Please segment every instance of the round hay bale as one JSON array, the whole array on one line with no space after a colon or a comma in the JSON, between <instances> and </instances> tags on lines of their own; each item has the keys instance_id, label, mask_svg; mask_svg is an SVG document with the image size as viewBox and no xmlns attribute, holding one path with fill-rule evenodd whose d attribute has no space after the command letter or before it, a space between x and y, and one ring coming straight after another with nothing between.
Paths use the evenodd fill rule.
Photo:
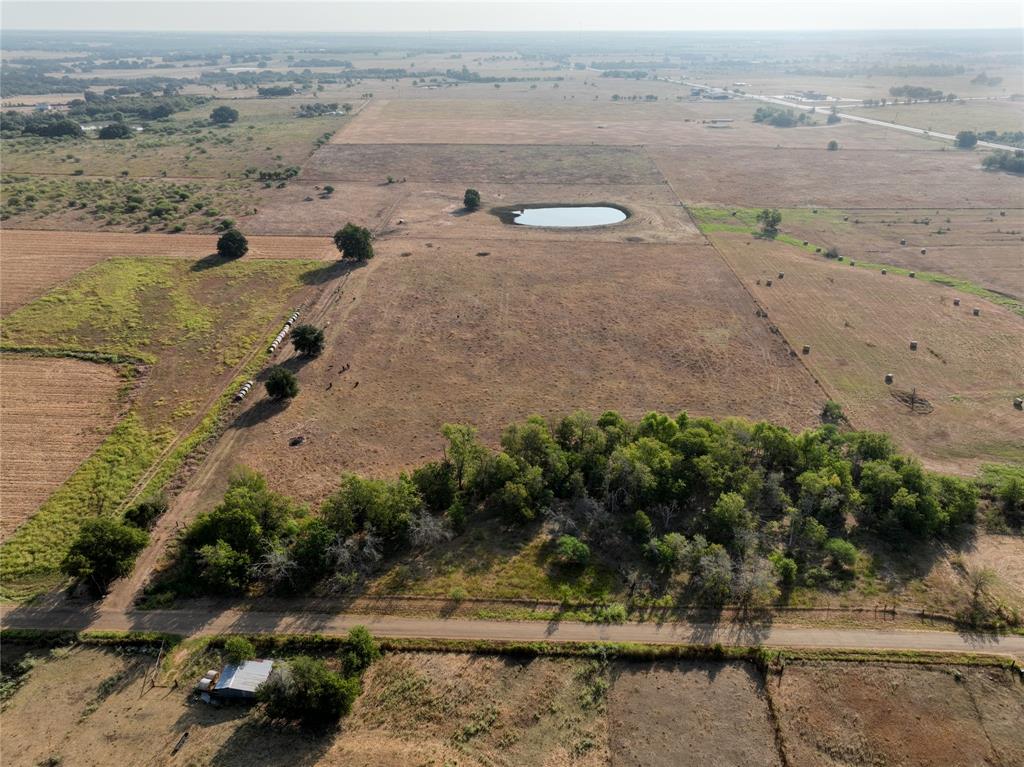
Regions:
<instances>
[{"instance_id":1,"label":"round hay bale","mask_svg":"<svg viewBox=\"0 0 1024 767\"><path fill-rule=\"evenodd\" d=\"M973 316L980 316L981 312L980 308L973 308L972 312Z\"/></svg>"},{"instance_id":2,"label":"round hay bale","mask_svg":"<svg viewBox=\"0 0 1024 767\"><path fill-rule=\"evenodd\" d=\"M781 280L782 279L784 278L784 272L779 272L777 276L777 278Z\"/></svg>"},{"instance_id":3,"label":"round hay bale","mask_svg":"<svg viewBox=\"0 0 1024 767\"><path fill-rule=\"evenodd\" d=\"M887 271L886 269L882 269L881 272L882 275L887 275Z\"/></svg>"},{"instance_id":4,"label":"round hay bale","mask_svg":"<svg viewBox=\"0 0 1024 767\"><path fill-rule=\"evenodd\" d=\"M802 351L803 354L806 355L810 354L811 350L811 346L809 345L804 345Z\"/></svg>"},{"instance_id":5,"label":"round hay bale","mask_svg":"<svg viewBox=\"0 0 1024 767\"><path fill-rule=\"evenodd\" d=\"M892 384L894 380L894 374L890 373L886 373L884 377L884 382L887 384Z\"/></svg>"},{"instance_id":6,"label":"round hay bale","mask_svg":"<svg viewBox=\"0 0 1024 767\"><path fill-rule=\"evenodd\" d=\"M962 300L958 298L954 298L953 301L953 305L956 306L960 306Z\"/></svg>"},{"instance_id":7,"label":"round hay bale","mask_svg":"<svg viewBox=\"0 0 1024 767\"><path fill-rule=\"evenodd\" d=\"M902 246L906 246L907 244L907 240L905 239L901 239L900 241L900 245Z\"/></svg>"},{"instance_id":8,"label":"round hay bale","mask_svg":"<svg viewBox=\"0 0 1024 767\"><path fill-rule=\"evenodd\" d=\"M916 351L918 348L918 342L914 340L911 340L909 346L912 351Z\"/></svg>"},{"instance_id":9,"label":"round hay bale","mask_svg":"<svg viewBox=\"0 0 1024 767\"><path fill-rule=\"evenodd\" d=\"M922 248L920 251L921 255L925 255L927 251L927 249L926 248Z\"/></svg>"},{"instance_id":10,"label":"round hay bale","mask_svg":"<svg viewBox=\"0 0 1024 767\"><path fill-rule=\"evenodd\" d=\"M911 278L916 278L916 272L911 271L908 275Z\"/></svg>"},{"instance_id":11,"label":"round hay bale","mask_svg":"<svg viewBox=\"0 0 1024 767\"><path fill-rule=\"evenodd\" d=\"M766 285L767 287L771 287L773 283L772 284L772 280L766 280L765 286Z\"/></svg>"}]
</instances>

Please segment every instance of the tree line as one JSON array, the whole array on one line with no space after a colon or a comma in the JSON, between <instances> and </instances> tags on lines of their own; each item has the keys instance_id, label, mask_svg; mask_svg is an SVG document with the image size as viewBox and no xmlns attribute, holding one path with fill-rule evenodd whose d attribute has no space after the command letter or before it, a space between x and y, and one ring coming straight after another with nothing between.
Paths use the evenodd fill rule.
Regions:
<instances>
[{"instance_id":1,"label":"tree line","mask_svg":"<svg viewBox=\"0 0 1024 767\"><path fill-rule=\"evenodd\" d=\"M796 435L779 425L650 413L635 422L608 411L598 417L578 412L551 424L538 416L507 427L496 450L482 444L472 426L449 424L442 429L445 445L441 458L391 480L345 475L336 489L312 511L271 490L263 476L243 470L233 476L221 504L196 519L180 537L176 562L154 591L182 595L264 592L304 593L314 589L346 589L375 573L386 560L412 550L427 550L489 518L517 527L543 526L549 534L556 564L571 574L594 560L631 572L630 593L640 580L677 589L681 601L708 604L767 605L796 586L840 588L849 583L862 557L858 543L869 537L884 539L898 549L945 537L974 521L980 495L974 482L925 471L917 460L899 453L885 434L842 430L832 422ZM1007 520L1024 523L1024 487L999 488ZM825 415L841 424L841 410L834 404Z\"/></svg>"}]
</instances>

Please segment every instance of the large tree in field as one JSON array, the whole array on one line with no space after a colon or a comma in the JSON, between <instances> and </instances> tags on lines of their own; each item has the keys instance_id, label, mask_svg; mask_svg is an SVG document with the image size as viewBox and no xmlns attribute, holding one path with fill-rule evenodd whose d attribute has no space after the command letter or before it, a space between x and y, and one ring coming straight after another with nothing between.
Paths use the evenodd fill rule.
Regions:
<instances>
[{"instance_id":1,"label":"large tree in field","mask_svg":"<svg viewBox=\"0 0 1024 767\"><path fill-rule=\"evenodd\" d=\"M355 677L347 678L329 669L324 661L306 656L298 656L289 661L276 663L270 676L257 690L257 699L264 704L266 714L270 719L297 722L314 729L325 729L347 714L360 691L359 679Z\"/></svg>"},{"instance_id":2,"label":"large tree in field","mask_svg":"<svg viewBox=\"0 0 1024 767\"><path fill-rule=\"evenodd\" d=\"M323 350L325 341L324 332L322 329L309 324L303 324L295 327L292 332L292 342L296 351L305 356L318 356Z\"/></svg>"},{"instance_id":3,"label":"large tree in field","mask_svg":"<svg viewBox=\"0 0 1024 767\"><path fill-rule=\"evenodd\" d=\"M224 124L236 122L239 118L239 114L237 110L228 106L217 106L211 113L210 118L213 123L220 124Z\"/></svg>"},{"instance_id":4,"label":"large tree in field","mask_svg":"<svg viewBox=\"0 0 1024 767\"><path fill-rule=\"evenodd\" d=\"M242 257L248 252L248 243L246 238L241 232L234 228L230 228L218 239L217 246L217 254L223 258L234 259Z\"/></svg>"},{"instance_id":5,"label":"large tree in field","mask_svg":"<svg viewBox=\"0 0 1024 767\"><path fill-rule=\"evenodd\" d=\"M148 534L134 526L109 518L100 518L86 521L82 526L78 535L61 564L61 569L64 574L87 583L94 595L99 596L105 593L113 580L130 574L136 557L148 542Z\"/></svg>"},{"instance_id":6,"label":"large tree in field","mask_svg":"<svg viewBox=\"0 0 1024 767\"><path fill-rule=\"evenodd\" d=\"M369 229L348 222L344 227L336 232L333 238L335 245L345 258L362 261L372 258L374 254L372 243L373 236Z\"/></svg>"},{"instance_id":7,"label":"large tree in field","mask_svg":"<svg viewBox=\"0 0 1024 767\"><path fill-rule=\"evenodd\" d=\"M464 206L467 210L474 211L480 207L481 201L480 193L474 189L470 188L465 190L463 201Z\"/></svg>"},{"instance_id":8,"label":"large tree in field","mask_svg":"<svg viewBox=\"0 0 1024 767\"><path fill-rule=\"evenodd\" d=\"M774 237L778 232L778 228L781 223L782 217L779 209L763 209L757 214L756 219L761 228L762 235L769 237Z\"/></svg>"},{"instance_id":9,"label":"large tree in field","mask_svg":"<svg viewBox=\"0 0 1024 767\"><path fill-rule=\"evenodd\" d=\"M293 398L298 394L298 383L296 377L290 371L285 368L280 366L276 366L271 370L265 383L265 387L268 395L273 399L278 400L285 400Z\"/></svg>"},{"instance_id":10,"label":"large tree in field","mask_svg":"<svg viewBox=\"0 0 1024 767\"><path fill-rule=\"evenodd\" d=\"M978 144L978 136L972 131L961 131L956 134L956 147L964 149L972 149Z\"/></svg>"}]
</instances>

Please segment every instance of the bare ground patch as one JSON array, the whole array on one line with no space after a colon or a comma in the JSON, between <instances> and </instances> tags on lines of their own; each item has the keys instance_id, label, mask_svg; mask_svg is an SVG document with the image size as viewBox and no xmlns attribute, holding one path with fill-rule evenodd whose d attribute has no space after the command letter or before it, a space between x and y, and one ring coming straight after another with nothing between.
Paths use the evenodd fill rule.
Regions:
<instances>
[{"instance_id":1,"label":"bare ground patch","mask_svg":"<svg viewBox=\"0 0 1024 767\"><path fill-rule=\"evenodd\" d=\"M1019 683L1008 669L979 669L828 663L790 663L780 677L769 680L769 689L777 710L788 763L809 767L851 767L898 764L910 767L939 764L951 766L1020 764L1024 756L1018 728L1009 723L1024 720L1024 700Z\"/></svg>"},{"instance_id":2,"label":"bare ground patch","mask_svg":"<svg viewBox=\"0 0 1024 767\"><path fill-rule=\"evenodd\" d=\"M781 764L760 674L747 663L660 663L651 665L617 664L609 699L609 745L612 767L678 767L717 764L758 767Z\"/></svg>"},{"instance_id":3,"label":"bare ground patch","mask_svg":"<svg viewBox=\"0 0 1024 767\"><path fill-rule=\"evenodd\" d=\"M117 391L123 382L113 366L72 359L30 357L23 355L8 354L0 357L3 384L0 388L0 420L2 424L2 441L0 445L0 540L4 540L46 500L100 444L113 427L119 410Z\"/></svg>"}]
</instances>

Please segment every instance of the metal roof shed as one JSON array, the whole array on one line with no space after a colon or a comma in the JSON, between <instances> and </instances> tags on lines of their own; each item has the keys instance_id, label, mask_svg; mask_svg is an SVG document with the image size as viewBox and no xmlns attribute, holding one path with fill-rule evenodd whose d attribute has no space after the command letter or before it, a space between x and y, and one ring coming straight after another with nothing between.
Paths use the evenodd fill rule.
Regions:
<instances>
[{"instance_id":1,"label":"metal roof shed","mask_svg":"<svg viewBox=\"0 0 1024 767\"><path fill-rule=\"evenodd\" d=\"M224 667L212 692L216 696L227 699L254 699L256 690L269 676L273 668L273 660L250 660L237 665L233 664L228 664Z\"/></svg>"}]
</instances>

